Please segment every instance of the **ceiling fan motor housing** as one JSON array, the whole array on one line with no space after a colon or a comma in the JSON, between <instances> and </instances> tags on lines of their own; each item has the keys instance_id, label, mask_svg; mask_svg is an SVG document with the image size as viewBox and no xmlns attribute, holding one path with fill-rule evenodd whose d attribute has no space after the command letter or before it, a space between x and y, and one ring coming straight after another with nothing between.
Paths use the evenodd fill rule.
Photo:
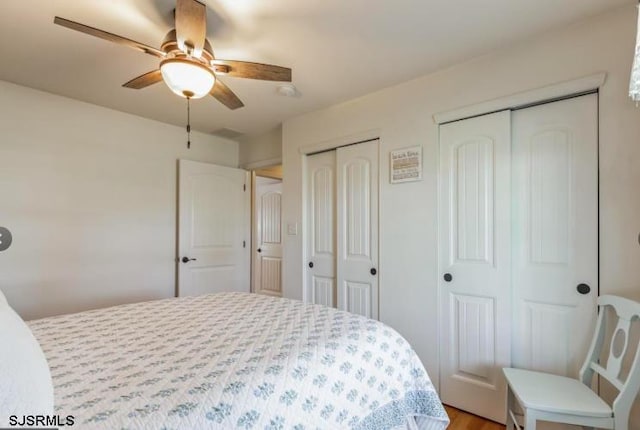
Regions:
<instances>
[{"instance_id":1,"label":"ceiling fan motor housing","mask_svg":"<svg viewBox=\"0 0 640 430\"><path fill-rule=\"evenodd\" d=\"M177 41L176 30L172 29L167 34L163 40L161 46L161 50L167 54L167 56L176 58L185 57L189 55L180 49ZM212 60L214 60L213 50L209 41L205 38L204 46L202 52L202 56L199 58L189 57L193 60L198 60L205 65L210 66Z\"/></svg>"}]
</instances>

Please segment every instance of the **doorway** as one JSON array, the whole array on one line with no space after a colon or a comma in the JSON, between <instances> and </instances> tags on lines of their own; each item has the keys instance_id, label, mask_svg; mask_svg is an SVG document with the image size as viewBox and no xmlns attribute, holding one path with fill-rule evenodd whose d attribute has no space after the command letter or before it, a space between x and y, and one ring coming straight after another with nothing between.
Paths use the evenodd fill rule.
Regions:
<instances>
[{"instance_id":1,"label":"doorway","mask_svg":"<svg viewBox=\"0 0 640 430\"><path fill-rule=\"evenodd\" d=\"M379 319L378 243L379 150L379 139L368 140L305 156L306 207L307 217L305 230L306 254L307 259L304 292L305 301L334 307L374 319Z\"/></svg>"},{"instance_id":2,"label":"doorway","mask_svg":"<svg viewBox=\"0 0 640 430\"><path fill-rule=\"evenodd\" d=\"M252 171L252 255L251 292L282 297L282 259L283 255L281 206L282 198L282 165L274 165Z\"/></svg>"}]
</instances>

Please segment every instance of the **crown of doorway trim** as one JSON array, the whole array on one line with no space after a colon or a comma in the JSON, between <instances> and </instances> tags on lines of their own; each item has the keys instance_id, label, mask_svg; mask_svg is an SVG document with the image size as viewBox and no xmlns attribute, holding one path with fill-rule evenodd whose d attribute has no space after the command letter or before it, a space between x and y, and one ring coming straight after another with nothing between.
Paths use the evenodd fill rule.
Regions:
<instances>
[{"instance_id":1,"label":"crown of doorway trim","mask_svg":"<svg viewBox=\"0 0 640 430\"><path fill-rule=\"evenodd\" d=\"M600 88L605 83L606 77L606 72L599 73L530 90L451 110L439 113L433 115L433 119L436 124L441 124L462 119L499 111L509 109L513 109L524 106L596 90Z\"/></svg>"},{"instance_id":2,"label":"crown of doorway trim","mask_svg":"<svg viewBox=\"0 0 640 430\"><path fill-rule=\"evenodd\" d=\"M263 160L246 163L239 166L239 168L247 170L253 170L268 167L274 166L282 164L282 157L275 158Z\"/></svg>"}]
</instances>

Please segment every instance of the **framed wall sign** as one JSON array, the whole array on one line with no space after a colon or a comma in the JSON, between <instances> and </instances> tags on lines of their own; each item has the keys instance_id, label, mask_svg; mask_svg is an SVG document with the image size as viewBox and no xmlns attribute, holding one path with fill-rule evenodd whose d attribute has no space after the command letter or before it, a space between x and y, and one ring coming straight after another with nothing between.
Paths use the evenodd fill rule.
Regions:
<instances>
[{"instance_id":1,"label":"framed wall sign","mask_svg":"<svg viewBox=\"0 0 640 430\"><path fill-rule=\"evenodd\" d=\"M420 146L413 147L396 150L390 152L390 183L396 183L418 181L422 179L422 147Z\"/></svg>"}]
</instances>

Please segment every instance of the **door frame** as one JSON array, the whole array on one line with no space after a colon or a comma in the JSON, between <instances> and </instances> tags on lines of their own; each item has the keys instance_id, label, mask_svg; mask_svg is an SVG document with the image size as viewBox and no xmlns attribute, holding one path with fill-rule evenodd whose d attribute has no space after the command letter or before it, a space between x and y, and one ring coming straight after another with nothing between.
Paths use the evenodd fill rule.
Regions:
<instances>
[{"instance_id":1,"label":"door frame","mask_svg":"<svg viewBox=\"0 0 640 430\"><path fill-rule=\"evenodd\" d=\"M308 238L306 233L308 228L309 218L307 211L309 197L307 187L307 156L312 154L336 149L339 147L377 139L379 141L378 156L380 161L382 144L381 130L376 128L362 131L352 134L314 143L298 148L298 155L302 172L303 184L302 188L301 215L301 225L299 231L301 235L302 257L303 265L300 274L299 282L301 282L302 288L302 293L301 297L303 302L308 303L310 298L307 296L306 263L309 259L308 252ZM380 207L383 205L379 205L378 211L379 223L381 219ZM379 274L379 286L382 279L381 270L378 270ZM378 265L379 269L383 266L379 258ZM379 176L378 187L378 193L381 189ZM379 241L379 249L382 243Z\"/></svg>"},{"instance_id":2,"label":"door frame","mask_svg":"<svg viewBox=\"0 0 640 430\"><path fill-rule=\"evenodd\" d=\"M302 273L302 301L306 303L310 303L310 298L307 293L308 289L306 271L306 263L309 259L308 250L308 243L309 239L307 234L309 226L309 215L307 210L309 202L307 156L323 152L335 150L341 147L349 146L372 141L378 141L377 153L379 166L377 183L378 201L377 213L378 219L378 253L377 258L378 296L380 292L384 274L383 270L383 263L380 258L380 249L382 249L382 235L380 235L380 225L382 225L382 212L381 195L382 173L384 169L382 167L383 160L382 153L383 142L380 129L372 129L358 133L305 146L298 149L299 156L301 160L303 184L302 189L302 224L300 230L302 245L302 260L303 264ZM380 301L378 304L378 320L381 320Z\"/></svg>"},{"instance_id":3,"label":"door frame","mask_svg":"<svg viewBox=\"0 0 640 430\"><path fill-rule=\"evenodd\" d=\"M436 126L437 159L440 160L440 126L449 123L468 119L489 114L503 110L508 110L512 111L596 93L598 97L598 107L600 103L599 89L606 83L607 72L602 72L587 76L532 89L506 96L473 104L434 114L432 119ZM436 299L438 303L436 321L436 326L438 342L437 346L437 356L441 357L441 345L444 340L442 336L441 322L443 317L442 306L443 289L440 280L441 273L437 272L435 281L437 286ZM600 116L597 117L598 141L597 150L598 172L598 182L597 186L598 200L597 216L598 222L598 276L598 287L595 295L600 296L601 275L600 266L600 205L599 201L600 189ZM441 175L443 174L440 161L437 165L437 192L436 199L440 203L442 191ZM432 378L439 392L442 380L442 363L438 360L438 376ZM438 210L437 220L438 230L442 227L441 211ZM597 377L594 388L599 392L601 386ZM437 252L437 268L441 267L440 253ZM440 250L440 239L437 244Z\"/></svg>"}]
</instances>

